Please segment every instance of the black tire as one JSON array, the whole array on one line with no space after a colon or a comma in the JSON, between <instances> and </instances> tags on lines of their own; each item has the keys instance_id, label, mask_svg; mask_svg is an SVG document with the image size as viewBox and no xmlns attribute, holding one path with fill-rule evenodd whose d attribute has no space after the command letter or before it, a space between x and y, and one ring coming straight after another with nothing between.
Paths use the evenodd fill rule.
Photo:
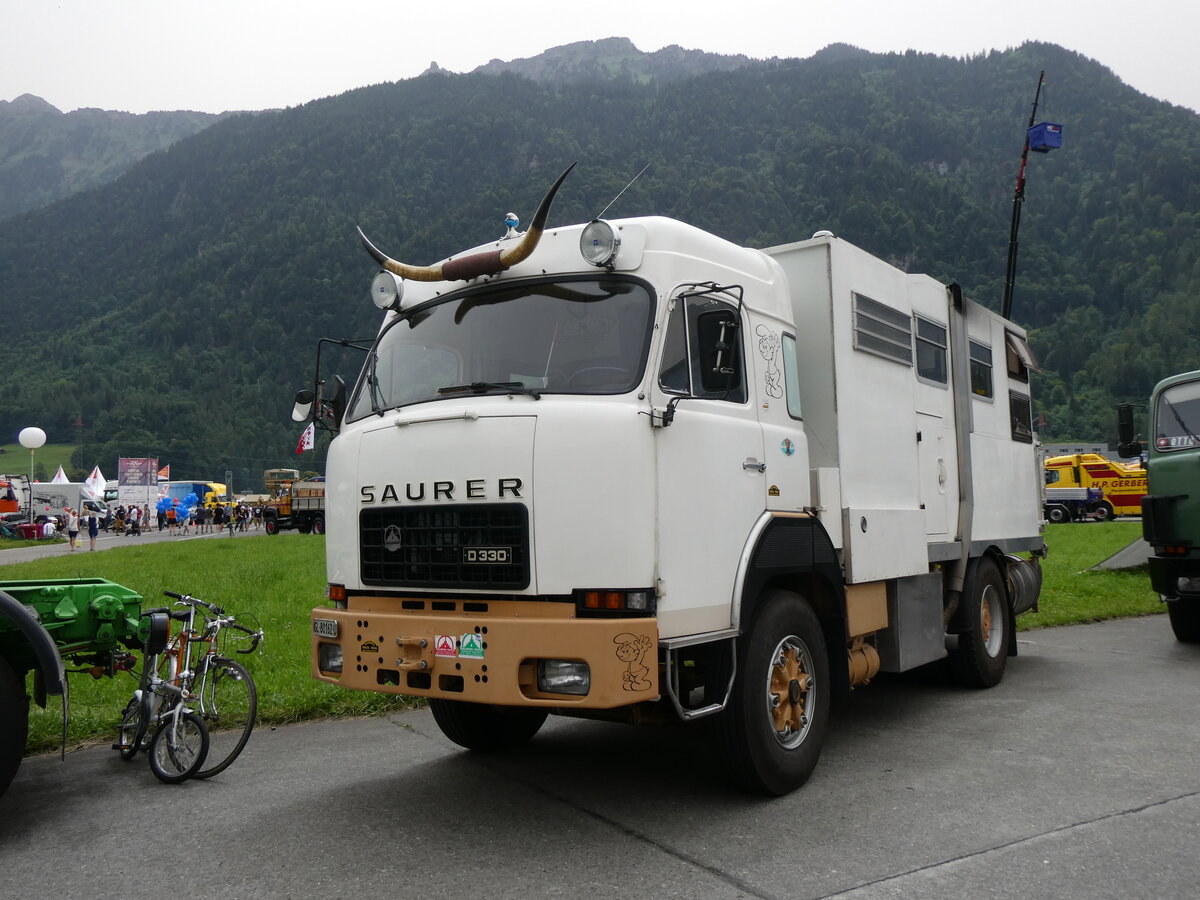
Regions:
<instances>
[{"instance_id":1,"label":"black tire","mask_svg":"<svg viewBox=\"0 0 1200 900\"><path fill-rule=\"evenodd\" d=\"M1167 602L1168 614L1173 631L1177 640L1183 643L1200 643L1200 600L1173 600Z\"/></svg>"},{"instance_id":2,"label":"black tire","mask_svg":"<svg viewBox=\"0 0 1200 900\"><path fill-rule=\"evenodd\" d=\"M965 630L958 634L958 646L949 653L950 670L956 682L968 687L979 688L993 687L1002 679L1009 653L1011 636L1011 608L1004 580L995 561L989 557L981 557L971 561L967 573L962 600Z\"/></svg>"},{"instance_id":3,"label":"black tire","mask_svg":"<svg viewBox=\"0 0 1200 900\"><path fill-rule=\"evenodd\" d=\"M264 529L268 535L276 535L280 530L277 518L274 516L264 517Z\"/></svg>"},{"instance_id":4,"label":"black tire","mask_svg":"<svg viewBox=\"0 0 1200 900\"><path fill-rule=\"evenodd\" d=\"M140 750L145 749L145 736L148 724L147 706L140 697L136 696L130 699L123 711L115 747L119 752L120 758L127 761L133 759Z\"/></svg>"},{"instance_id":5,"label":"black tire","mask_svg":"<svg viewBox=\"0 0 1200 900\"><path fill-rule=\"evenodd\" d=\"M1115 516L1115 511L1111 504L1107 501L1102 501L1097 507L1094 514L1095 520L1101 522L1114 520Z\"/></svg>"},{"instance_id":6,"label":"black tire","mask_svg":"<svg viewBox=\"0 0 1200 900\"><path fill-rule=\"evenodd\" d=\"M715 723L719 745L734 780L746 790L769 795L783 795L803 785L817 765L827 731L831 692L828 656L823 632L814 610L805 599L789 591L775 590L766 595L749 631L739 642L739 667L730 701Z\"/></svg>"},{"instance_id":7,"label":"black tire","mask_svg":"<svg viewBox=\"0 0 1200 900\"><path fill-rule=\"evenodd\" d=\"M28 727L28 699L23 678L19 678L7 662L0 657L0 796L4 793L19 768L25 749Z\"/></svg>"},{"instance_id":8,"label":"black tire","mask_svg":"<svg viewBox=\"0 0 1200 900\"><path fill-rule=\"evenodd\" d=\"M325 521L323 516L317 516L312 520L311 527L312 534L325 535Z\"/></svg>"},{"instance_id":9,"label":"black tire","mask_svg":"<svg viewBox=\"0 0 1200 900\"><path fill-rule=\"evenodd\" d=\"M256 686L248 671L240 663L217 656L209 666L207 675L201 674L198 704L195 711L204 721L209 735L209 749L203 765L195 774L195 778L206 778L218 774L230 765L242 751L249 739L255 723L257 704Z\"/></svg>"},{"instance_id":10,"label":"black tire","mask_svg":"<svg viewBox=\"0 0 1200 900\"><path fill-rule=\"evenodd\" d=\"M431 698L429 704L436 722L446 737L464 748L478 752L495 752L514 748L530 741L541 727L549 713L546 709L523 707L507 707Z\"/></svg>"},{"instance_id":11,"label":"black tire","mask_svg":"<svg viewBox=\"0 0 1200 900\"><path fill-rule=\"evenodd\" d=\"M1054 504L1046 507L1046 517L1048 521L1055 524L1059 524L1070 520L1070 513L1067 508L1059 504Z\"/></svg>"},{"instance_id":12,"label":"black tire","mask_svg":"<svg viewBox=\"0 0 1200 900\"><path fill-rule=\"evenodd\" d=\"M174 730L175 718L174 714L165 714L149 745L150 766L155 776L165 783L179 783L193 776L203 766L209 745L209 737L203 720L192 711L179 714L178 733Z\"/></svg>"}]
</instances>

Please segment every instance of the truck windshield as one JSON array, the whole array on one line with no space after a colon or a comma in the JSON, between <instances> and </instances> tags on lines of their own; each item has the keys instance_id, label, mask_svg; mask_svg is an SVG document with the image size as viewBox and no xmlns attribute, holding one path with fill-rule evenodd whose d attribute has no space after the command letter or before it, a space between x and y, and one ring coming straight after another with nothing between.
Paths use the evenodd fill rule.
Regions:
<instances>
[{"instance_id":1,"label":"truck windshield","mask_svg":"<svg viewBox=\"0 0 1200 900\"><path fill-rule=\"evenodd\" d=\"M1168 386L1159 396L1154 413L1154 442L1156 450L1167 451L1200 447L1200 380Z\"/></svg>"},{"instance_id":2,"label":"truck windshield","mask_svg":"<svg viewBox=\"0 0 1200 900\"><path fill-rule=\"evenodd\" d=\"M613 394L628 392L641 382L652 329L654 306L652 292L643 282L627 278L584 278L567 280L526 282L470 291L410 310L395 320L380 335L364 367L347 417L349 421L411 404L471 394L510 392L540 397L544 393Z\"/></svg>"}]
</instances>

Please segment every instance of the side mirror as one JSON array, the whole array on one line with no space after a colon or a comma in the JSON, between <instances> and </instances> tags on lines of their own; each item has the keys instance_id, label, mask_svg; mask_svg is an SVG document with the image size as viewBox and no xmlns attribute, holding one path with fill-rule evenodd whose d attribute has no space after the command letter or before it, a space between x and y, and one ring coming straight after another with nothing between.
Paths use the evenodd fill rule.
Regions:
<instances>
[{"instance_id":1,"label":"side mirror","mask_svg":"<svg viewBox=\"0 0 1200 900\"><path fill-rule=\"evenodd\" d=\"M303 422L308 420L311 414L312 406L315 398L313 392L309 390L301 390L296 394L294 407L292 413L293 422Z\"/></svg>"},{"instance_id":2,"label":"side mirror","mask_svg":"<svg viewBox=\"0 0 1200 900\"><path fill-rule=\"evenodd\" d=\"M342 416L346 414L346 385L341 376L334 376L334 396L330 397L328 414L332 420L330 424L336 432L342 426Z\"/></svg>"},{"instance_id":3,"label":"side mirror","mask_svg":"<svg viewBox=\"0 0 1200 900\"><path fill-rule=\"evenodd\" d=\"M1124 458L1140 457L1143 451L1141 443L1135 440L1132 405L1123 404L1118 407L1117 413L1118 417L1118 455Z\"/></svg>"}]
</instances>

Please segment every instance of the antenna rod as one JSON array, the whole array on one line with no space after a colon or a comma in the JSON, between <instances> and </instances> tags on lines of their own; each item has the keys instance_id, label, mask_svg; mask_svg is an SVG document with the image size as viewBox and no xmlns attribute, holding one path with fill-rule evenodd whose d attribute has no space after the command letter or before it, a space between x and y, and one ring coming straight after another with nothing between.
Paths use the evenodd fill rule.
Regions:
<instances>
[{"instance_id":1,"label":"antenna rod","mask_svg":"<svg viewBox=\"0 0 1200 900\"><path fill-rule=\"evenodd\" d=\"M593 219L600 219L604 214L635 181L648 169L651 163L648 162L643 168L598 214Z\"/></svg>"},{"instance_id":2,"label":"antenna rod","mask_svg":"<svg viewBox=\"0 0 1200 900\"><path fill-rule=\"evenodd\" d=\"M1006 319L1010 318L1018 250L1018 234L1025 187L1025 171L1030 148L1028 130L1033 127L1036 121L1037 107L1044 81L1044 69L1040 74L1027 130L1017 178L1013 207L1005 282L1002 305L1002 316Z\"/></svg>"}]
</instances>

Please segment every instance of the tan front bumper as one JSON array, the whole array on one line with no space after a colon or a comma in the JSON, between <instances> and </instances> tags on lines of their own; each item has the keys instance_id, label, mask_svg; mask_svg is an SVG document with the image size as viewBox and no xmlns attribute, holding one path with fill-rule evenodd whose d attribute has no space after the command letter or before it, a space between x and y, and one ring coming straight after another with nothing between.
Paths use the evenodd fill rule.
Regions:
<instances>
[{"instance_id":1,"label":"tan front bumper","mask_svg":"<svg viewBox=\"0 0 1200 900\"><path fill-rule=\"evenodd\" d=\"M534 604L523 604L502 614L418 614L370 609L313 609L311 618L337 621L337 638L312 635L312 673L317 679L353 689L505 705L613 708L659 697L657 654L657 621L652 618L624 619L584 619L561 617L538 617ZM537 685L538 659L585 661L591 670L590 692L585 696L539 692ZM341 645L343 657L342 673L320 671L318 647L322 643Z\"/></svg>"}]
</instances>

